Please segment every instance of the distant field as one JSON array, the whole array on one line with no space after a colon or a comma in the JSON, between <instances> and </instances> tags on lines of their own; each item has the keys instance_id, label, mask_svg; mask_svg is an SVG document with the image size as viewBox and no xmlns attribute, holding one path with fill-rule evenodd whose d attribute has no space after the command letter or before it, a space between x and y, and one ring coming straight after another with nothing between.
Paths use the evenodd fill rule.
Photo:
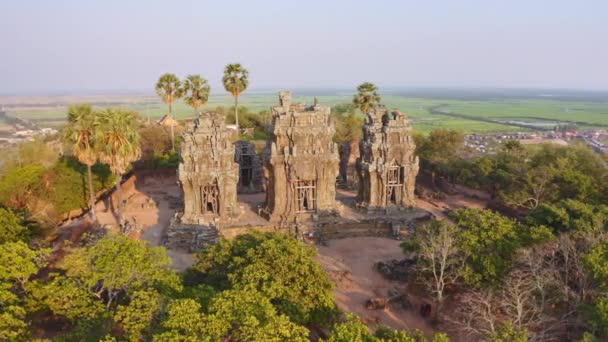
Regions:
<instances>
[{"instance_id":1,"label":"distant field","mask_svg":"<svg viewBox=\"0 0 608 342\"><path fill-rule=\"evenodd\" d=\"M582 100L578 101L546 98L480 97L473 100L450 97L442 98L436 95L428 98L389 94L382 97L384 103L390 108L397 108L409 115L416 131L425 132L439 128L450 128L459 129L465 132L495 132L526 131L512 122L538 125L542 127L555 124L574 123L582 129L601 128L608 128L608 101L598 100ZM9 114L36 122L41 126L59 127L65 123L67 105L71 103L88 102L97 107L119 107L135 109L144 117L159 118L167 112L167 106L161 103L155 96L139 95L104 95L100 96L27 97L0 98L0 104L4 104ZM240 104L246 106L252 111L266 110L277 103L277 92L246 92L240 99ZM333 105L350 102L353 96L343 93L325 91L316 96L322 104ZM210 101L203 109L210 110L218 106L231 106L234 100L228 94L212 95ZM174 105L174 113L177 118L184 119L193 117L193 110L180 101ZM310 96L295 96L294 101L313 103L313 92L309 91ZM442 114L437 112L431 113L431 108L441 107ZM485 119L499 120L500 123L480 121Z\"/></svg>"}]
</instances>

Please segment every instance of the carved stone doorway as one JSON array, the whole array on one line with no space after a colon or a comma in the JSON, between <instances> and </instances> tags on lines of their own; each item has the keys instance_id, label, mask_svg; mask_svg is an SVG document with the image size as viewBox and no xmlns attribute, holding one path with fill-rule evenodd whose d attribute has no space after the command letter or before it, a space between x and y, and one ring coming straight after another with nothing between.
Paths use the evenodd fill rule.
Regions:
<instances>
[{"instance_id":1,"label":"carved stone doorway","mask_svg":"<svg viewBox=\"0 0 608 342\"><path fill-rule=\"evenodd\" d=\"M219 215L220 209L219 188L216 182L214 184L201 187L201 213L204 214L211 213L215 215Z\"/></svg>"},{"instance_id":2,"label":"carved stone doorway","mask_svg":"<svg viewBox=\"0 0 608 342\"><path fill-rule=\"evenodd\" d=\"M386 193L387 205L397 205L401 202L403 187L404 175L404 171L402 166L394 164L388 167L387 174L387 180Z\"/></svg>"},{"instance_id":3,"label":"carved stone doorway","mask_svg":"<svg viewBox=\"0 0 608 342\"><path fill-rule=\"evenodd\" d=\"M297 203L297 212L311 212L316 210L316 200L317 202L316 194L317 196L316 181L314 180L299 180L295 182L296 197Z\"/></svg>"}]
</instances>

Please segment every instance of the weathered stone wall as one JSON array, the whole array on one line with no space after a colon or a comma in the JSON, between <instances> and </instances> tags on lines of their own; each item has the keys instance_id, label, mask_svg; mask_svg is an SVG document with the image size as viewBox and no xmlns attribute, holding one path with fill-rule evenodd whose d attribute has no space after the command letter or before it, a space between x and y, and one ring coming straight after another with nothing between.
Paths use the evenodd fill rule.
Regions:
<instances>
[{"instance_id":1,"label":"weathered stone wall","mask_svg":"<svg viewBox=\"0 0 608 342\"><path fill-rule=\"evenodd\" d=\"M342 143L340 146L340 181L341 185L348 189L358 189L359 179L357 171L357 161L360 157L359 146L360 142L358 140L347 143Z\"/></svg>"},{"instance_id":2,"label":"weathered stone wall","mask_svg":"<svg viewBox=\"0 0 608 342\"><path fill-rule=\"evenodd\" d=\"M187 251L192 253L200 251L217 243L219 239L219 234L217 228L210 225L188 224L184 224L180 222L179 218L174 218L167 229L164 239L164 246L172 250L180 250Z\"/></svg>"},{"instance_id":3,"label":"weathered stone wall","mask_svg":"<svg viewBox=\"0 0 608 342\"><path fill-rule=\"evenodd\" d=\"M360 206L369 209L380 209L390 207L407 208L415 205L415 197L414 193L416 176L419 169L419 159L414 155L415 146L411 132L411 126L405 114L398 111L389 112L383 106L367 114L363 130L363 138L360 143L360 150L361 156L358 160L357 165L360 179L358 197Z\"/></svg>"},{"instance_id":4,"label":"weathered stone wall","mask_svg":"<svg viewBox=\"0 0 608 342\"><path fill-rule=\"evenodd\" d=\"M235 160L234 140L236 136L235 131L226 128L223 115L213 112L206 112L188 125L183 135L183 141L180 152L181 160L178 171L179 180L182 186L184 198L184 211L181 217L181 222L185 224L204 224L232 218L237 216L239 212L237 201L237 185L239 181L239 167Z\"/></svg>"},{"instance_id":5,"label":"weathered stone wall","mask_svg":"<svg viewBox=\"0 0 608 342\"><path fill-rule=\"evenodd\" d=\"M272 137L268 142L265 155L264 166L267 183L266 203L262 214L271 221L287 223L302 220L311 219L314 214L334 211L336 207L335 198L335 185L339 170L339 159L338 148L332 139L336 130L330 117L330 108L316 103L311 106L291 103L291 94L287 92L280 92L280 105L272 108Z\"/></svg>"},{"instance_id":6,"label":"weathered stone wall","mask_svg":"<svg viewBox=\"0 0 608 342\"><path fill-rule=\"evenodd\" d=\"M261 157L256 153L256 149L253 143L246 141L237 141L235 145L235 160L239 165L239 174L238 193L254 193L263 191L264 177Z\"/></svg>"}]
</instances>

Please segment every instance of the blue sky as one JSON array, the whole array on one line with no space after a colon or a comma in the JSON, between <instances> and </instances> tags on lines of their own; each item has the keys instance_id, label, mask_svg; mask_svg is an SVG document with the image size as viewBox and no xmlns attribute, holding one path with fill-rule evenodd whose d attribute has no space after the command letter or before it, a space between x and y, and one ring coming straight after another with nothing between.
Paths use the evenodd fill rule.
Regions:
<instances>
[{"instance_id":1,"label":"blue sky","mask_svg":"<svg viewBox=\"0 0 608 342\"><path fill-rule=\"evenodd\" d=\"M306 0L193 1L117 0L0 0L0 93L120 90L151 90L160 73L173 72L181 76L197 72L209 79L213 87L218 88L223 67L229 62L240 62L250 70L252 88L352 87L363 81L371 81L385 87L540 87L608 90L608 1L576 0L444 0L368 0Z\"/></svg>"}]
</instances>

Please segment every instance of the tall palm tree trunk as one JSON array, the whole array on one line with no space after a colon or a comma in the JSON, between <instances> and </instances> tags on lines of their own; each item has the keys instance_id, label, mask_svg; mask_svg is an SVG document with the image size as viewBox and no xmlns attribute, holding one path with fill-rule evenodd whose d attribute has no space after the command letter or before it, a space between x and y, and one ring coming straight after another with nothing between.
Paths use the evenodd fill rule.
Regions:
<instances>
[{"instance_id":1,"label":"tall palm tree trunk","mask_svg":"<svg viewBox=\"0 0 608 342\"><path fill-rule=\"evenodd\" d=\"M122 175L115 175L116 177L116 182L115 186L116 192L116 213L119 225L122 229L123 220L122 203L122 194L121 183Z\"/></svg>"},{"instance_id":2,"label":"tall palm tree trunk","mask_svg":"<svg viewBox=\"0 0 608 342\"><path fill-rule=\"evenodd\" d=\"M95 207L96 199L96 195L94 191L92 175L92 166L87 164L88 182L90 198L90 210L91 216L94 222L97 222L96 210Z\"/></svg>"},{"instance_id":3,"label":"tall palm tree trunk","mask_svg":"<svg viewBox=\"0 0 608 342\"><path fill-rule=\"evenodd\" d=\"M237 139L239 135L240 137L239 124L238 107L238 95L236 95L235 98L235 121L237 132Z\"/></svg>"},{"instance_id":4,"label":"tall palm tree trunk","mask_svg":"<svg viewBox=\"0 0 608 342\"><path fill-rule=\"evenodd\" d=\"M169 118L171 119L170 126L171 135L172 151L175 151L175 144L174 129L172 111L172 105L173 104L169 103Z\"/></svg>"}]
</instances>

